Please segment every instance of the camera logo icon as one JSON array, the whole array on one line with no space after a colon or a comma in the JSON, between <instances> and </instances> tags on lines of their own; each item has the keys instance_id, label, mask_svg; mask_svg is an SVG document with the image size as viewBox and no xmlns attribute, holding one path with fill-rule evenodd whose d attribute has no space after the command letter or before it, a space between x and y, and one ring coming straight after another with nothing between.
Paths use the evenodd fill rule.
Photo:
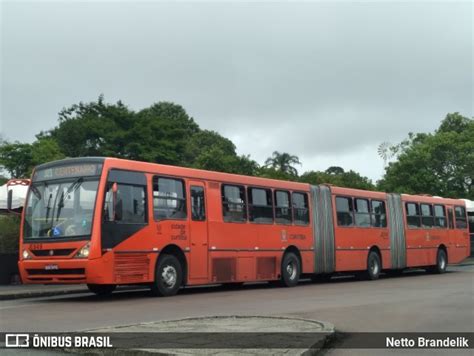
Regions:
<instances>
[{"instance_id":1,"label":"camera logo icon","mask_svg":"<svg viewBox=\"0 0 474 356\"><path fill-rule=\"evenodd\" d=\"M5 346L8 348L28 348L30 345L29 338L29 334L6 334L5 337Z\"/></svg>"}]
</instances>

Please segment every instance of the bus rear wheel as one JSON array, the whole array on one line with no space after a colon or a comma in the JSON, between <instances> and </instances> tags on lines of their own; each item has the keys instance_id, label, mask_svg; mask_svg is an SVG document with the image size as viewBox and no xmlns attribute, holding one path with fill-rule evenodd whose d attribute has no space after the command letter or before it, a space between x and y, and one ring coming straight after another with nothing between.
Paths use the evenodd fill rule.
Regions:
<instances>
[{"instance_id":1,"label":"bus rear wheel","mask_svg":"<svg viewBox=\"0 0 474 356\"><path fill-rule=\"evenodd\" d=\"M447 255L445 251L446 250L439 248L437 254L436 265L432 266L431 266L426 270L431 273L441 274L446 272L447 266Z\"/></svg>"},{"instance_id":2,"label":"bus rear wheel","mask_svg":"<svg viewBox=\"0 0 474 356\"><path fill-rule=\"evenodd\" d=\"M116 289L116 285L110 285L92 284L87 284L89 291L99 296L104 296L109 295Z\"/></svg>"},{"instance_id":3,"label":"bus rear wheel","mask_svg":"<svg viewBox=\"0 0 474 356\"><path fill-rule=\"evenodd\" d=\"M281 282L283 286L290 287L296 286L298 283L301 271L301 265L298 257L292 252L289 252L284 255L282 262L281 271Z\"/></svg>"},{"instance_id":4,"label":"bus rear wheel","mask_svg":"<svg viewBox=\"0 0 474 356\"><path fill-rule=\"evenodd\" d=\"M159 296L172 296L176 294L181 286L183 281L183 270L180 262L174 255L164 254L159 259L156 267L155 276L155 280L151 286L151 290L154 295Z\"/></svg>"},{"instance_id":5,"label":"bus rear wheel","mask_svg":"<svg viewBox=\"0 0 474 356\"><path fill-rule=\"evenodd\" d=\"M370 251L367 260L367 270L362 273L362 279L369 280L375 280L379 278L382 267L380 257L378 253L374 251Z\"/></svg>"}]
</instances>

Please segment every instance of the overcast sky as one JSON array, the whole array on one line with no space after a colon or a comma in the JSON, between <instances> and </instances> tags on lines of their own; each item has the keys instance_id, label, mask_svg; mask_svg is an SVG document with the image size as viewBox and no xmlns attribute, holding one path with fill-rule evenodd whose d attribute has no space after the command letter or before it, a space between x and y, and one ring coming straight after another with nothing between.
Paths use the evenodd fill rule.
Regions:
<instances>
[{"instance_id":1,"label":"overcast sky","mask_svg":"<svg viewBox=\"0 0 474 356\"><path fill-rule=\"evenodd\" d=\"M299 156L304 165L298 170L324 170L332 164L355 170L375 180L383 175L383 162L377 155L377 146L385 140L396 144L410 132L426 132L434 130L447 113L457 111L469 117L473 117L473 2L350 2L260 3L238 2L231 3L111 2L33 2L1 0L1 55L0 132L5 139L32 142L39 131L55 127L60 109L75 103L94 100L102 93L109 102L121 100L135 111L162 100L180 103L202 128L218 131L236 144L239 153L249 154L261 164L275 149Z\"/></svg>"}]
</instances>

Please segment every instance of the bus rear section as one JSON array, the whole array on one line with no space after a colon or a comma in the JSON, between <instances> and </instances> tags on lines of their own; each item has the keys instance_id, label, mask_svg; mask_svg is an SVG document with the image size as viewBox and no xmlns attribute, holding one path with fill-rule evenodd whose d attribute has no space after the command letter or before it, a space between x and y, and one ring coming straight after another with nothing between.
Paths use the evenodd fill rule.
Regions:
<instances>
[{"instance_id":1,"label":"bus rear section","mask_svg":"<svg viewBox=\"0 0 474 356\"><path fill-rule=\"evenodd\" d=\"M465 203L461 200L449 199L427 196L373 192L354 189L320 185L312 186L315 224L315 273L325 275L340 273L353 272L368 279L377 279L382 271L397 273L409 268L424 268L431 272L444 273L448 263L459 263L470 255L470 247Z\"/></svg>"}]
</instances>

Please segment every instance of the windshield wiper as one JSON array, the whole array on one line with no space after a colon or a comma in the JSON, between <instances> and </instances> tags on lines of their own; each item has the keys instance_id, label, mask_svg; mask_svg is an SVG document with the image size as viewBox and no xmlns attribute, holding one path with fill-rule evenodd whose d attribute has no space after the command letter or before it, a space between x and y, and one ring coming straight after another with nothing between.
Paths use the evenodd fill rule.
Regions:
<instances>
[{"instance_id":1,"label":"windshield wiper","mask_svg":"<svg viewBox=\"0 0 474 356\"><path fill-rule=\"evenodd\" d=\"M41 198L41 194L38 189L35 185L31 185L31 188L30 188L32 192L37 198L39 201Z\"/></svg>"},{"instance_id":2,"label":"windshield wiper","mask_svg":"<svg viewBox=\"0 0 474 356\"><path fill-rule=\"evenodd\" d=\"M46 208L46 220L47 222L49 218L49 214L51 209L50 202L52 198L52 193L50 193L48 200L48 202Z\"/></svg>"},{"instance_id":3,"label":"windshield wiper","mask_svg":"<svg viewBox=\"0 0 474 356\"><path fill-rule=\"evenodd\" d=\"M67 195L77 190L82 183L83 179L84 178L80 177L71 184L66 191L66 195ZM64 195L65 197L64 191L62 191L59 202L58 201L58 206L56 218L57 222L59 219L59 215L60 217L61 210L64 206Z\"/></svg>"}]
</instances>

